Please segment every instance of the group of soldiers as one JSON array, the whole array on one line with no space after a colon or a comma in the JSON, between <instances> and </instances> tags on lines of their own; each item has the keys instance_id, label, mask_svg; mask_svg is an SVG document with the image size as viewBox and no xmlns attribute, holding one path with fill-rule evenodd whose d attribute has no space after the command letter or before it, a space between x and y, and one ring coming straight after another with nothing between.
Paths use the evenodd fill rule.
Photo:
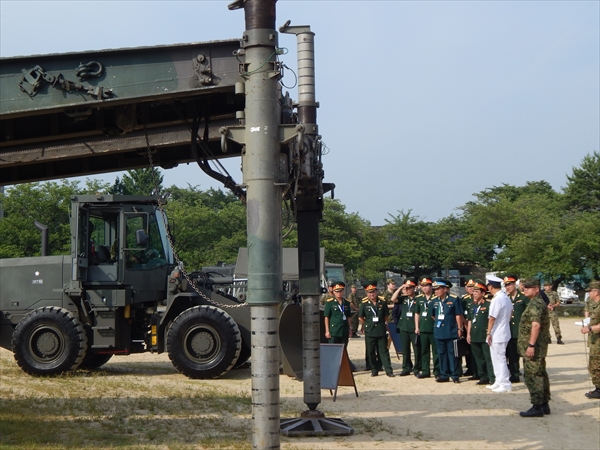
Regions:
<instances>
[{"instance_id":1,"label":"group of soldiers","mask_svg":"<svg viewBox=\"0 0 600 450\"><path fill-rule=\"evenodd\" d=\"M383 370L389 378L394 376L389 355L390 339L387 332L388 327L395 327L401 338L402 368L400 376L414 375L418 379L430 378L432 374L437 382L459 382L462 375L496 392L511 392L510 384L521 381L520 361L523 357L524 381L529 391L532 405L531 409L520 414L524 417L540 417L549 413L550 388L545 362L548 346L551 342L550 327L551 322L559 345L563 343L555 308L561 302L549 283L545 283L543 291L538 279L522 280L517 289L518 277L507 273L502 279L490 277L484 281L473 277L466 285L466 294L460 298L450 294L451 284L448 280L424 276L416 280L408 279L397 289L393 279L387 280L386 288L380 296L375 282L364 285L366 297L362 298L358 295L356 286L352 285L348 300L344 298L345 285L342 281L329 283L330 292L323 296L326 336L331 342L347 345L350 337L360 337L359 332L365 336L365 370L371 371L371 376L376 376ZM582 328L582 333L590 333L590 370L597 390L585 394L589 398L600 398L600 336L600 308L590 308L590 326ZM600 297L593 281L590 285L592 305L599 305ZM506 297L504 311L499 313L500 299L495 304L495 312L491 314L493 298ZM467 372L462 371L462 356L466 359ZM506 332L498 334L498 326L505 326ZM497 331L492 344L492 330ZM505 377L508 387L502 383Z\"/></svg>"}]
</instances>

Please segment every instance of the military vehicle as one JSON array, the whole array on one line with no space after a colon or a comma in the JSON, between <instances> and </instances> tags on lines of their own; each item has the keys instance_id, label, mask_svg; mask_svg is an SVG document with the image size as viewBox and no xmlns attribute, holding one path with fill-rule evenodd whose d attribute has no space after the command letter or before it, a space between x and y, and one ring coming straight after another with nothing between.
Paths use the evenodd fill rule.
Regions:
<instances>
[{"instance_id":1,"label":"military vehicle","mask_svg":"<svg viewBox=\"0 0 600 450\"><path fill-rule=\"evenodd\" d=\"M102 366L113 356L144 352L167 352L174 368L191 378L214 378L247 361L250 355L250 309L234 296L215 290L210 276L200 271L183 278L181 268L175 263L164 214L156 198L98 194L71 197L71 255L47 256L45 251L38 257L0 259L0 345L13 351L18 365L27 373L34 375L53 375L80 368L92 369Z\"/></svg>"}]
</instances>

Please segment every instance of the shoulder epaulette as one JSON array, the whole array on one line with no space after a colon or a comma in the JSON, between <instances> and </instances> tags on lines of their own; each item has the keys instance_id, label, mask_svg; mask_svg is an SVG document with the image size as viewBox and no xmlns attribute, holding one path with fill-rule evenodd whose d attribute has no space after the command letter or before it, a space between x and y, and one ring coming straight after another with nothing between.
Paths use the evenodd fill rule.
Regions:
<instances>
[{"instance_id":1,"label":"shoulder epaulette","mask_svg":"<svg viewBox=\"0 0 600 450\"><path fill-rule=\"evenodd\" d=\"M334 300L336 300L332 297L328 298L326 298L328 299L325 301L330 302Z\"/></svg>"},{"instance_id":2,"label":"shoulder epaulette","mask_svg":"<svg viewBox=\"0 0 600 450\"><path fill-rule=\"evenodd\" d=\"M378 299L382 301L386 301L384 296L378 296Z\"/></svg>"},{"instance_id":3,"label":"shoulder epaulette","mask_svg":"<svg viewBox=\"0 0 600 450\"><path fill-rule=\"evenodd\" d=\"M362 303L365 303L369 301L368 297L366 297L362 299Z\"/></svg>"}]
</instances>

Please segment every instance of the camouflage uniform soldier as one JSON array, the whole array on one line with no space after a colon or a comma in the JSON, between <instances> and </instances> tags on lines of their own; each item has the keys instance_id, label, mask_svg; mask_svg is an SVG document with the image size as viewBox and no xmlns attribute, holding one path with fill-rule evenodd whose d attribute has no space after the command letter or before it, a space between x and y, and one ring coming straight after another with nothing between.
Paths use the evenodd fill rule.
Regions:
<instances>
[{"instance_id":1,"label":"camouflage uniform soldier","mask_svg":"<svg viewBox=\"0 0 600 450\"><path fill-rule=\"evenodd\" d=\"M516 287L517 276L512 274L506 274L503 279L506 292L513 305L513 309L510 324L511 337L507 345L506 354L511 383L520 382L520 358L517 348L517 344L520 320L523 312L530 300Z\"/></svg>"},{"instance_id":2,"label":"camouflage uniform soldier","mask_svg":"<svg viewBox=\"0 0 600 450\"><path fill-rule=\"evenodd\" d=\"M563 344L559 321L555 310L560 304L560 300L558 294L552 290L552 282L544 282L544 290L550 301L548 306L550 319L553 328L557 339L557 344Z\"/></svg>"},{"instance_id":3,"label":"camouflage uniform soldier","mask_svg":"<svg viewBox=\"0 0 600 450\"><path fill-rule=\"evenodd\" d=\"M357 288L355 284L351 284L351 293L349 294L347 299L350 303L351 308L353 312L351 319L351 333L352 331L351 338L359 338L358 331L358 312L360 307L361 299L357 293Z\"/></svg>"},{"instance_id":4,"label":"camouflage uniform soldier","mask_svg":"<svg viewBox=\"0 0 600 450\"><path fill-rule=\"evenodd\" d=\"M334 298L333 291L333 287L335 283L335 281L333 280L329 280L327 284L327 286L328 292L323 294L320 298L320 304L324 306L326 304L327 300L332 299Z\"/></svg>"},{"instance_id":5,"label":"camouflage uniform soldier","mask_svg":"<svg viewBox=\"0 0 600 450\"><path fill-rule=\"evenodd\" d=\"M586 317L589 317L590 321L588 325L581 328L581 334L588 334L588 345L590 349L588 369L593 383L596 389L585 394L588 399L600 399L600 281L593 281L586 290L589 291L589 295L586 306Z\"/></svg>"},{"instance_id":6,"label":"camouflage uniform soldier","mask_svg":"<svg viewBox=\"0 0 600 450\"><path fill-rule=\"evenodd\" d=\"M396 290L396 281L391 278L390 278L386 280L386 289L382 295L382 296L384 300L387 304L390 311L393 306L392 296Z\"/></svg>"},{"instance_id":7,"label":"camouflage uniform soldier","mask_svg":"<svg viewBox=\"0 0 600 450\"><path fill-rule=\"evenodd\" d=\"M540 287L539 280L532 278L523 281L524 293L530 301L522 315L519 327L518 350L523 357L524 381L529 391L532 406L528 411L520 412L521 417L542 417L546 414L550 414L550 408L548 403L551 398L549 380L546 368L546 359L548 344L550 342L549 319L548 309L540 296Z\"/></svg>"}]
</instances>

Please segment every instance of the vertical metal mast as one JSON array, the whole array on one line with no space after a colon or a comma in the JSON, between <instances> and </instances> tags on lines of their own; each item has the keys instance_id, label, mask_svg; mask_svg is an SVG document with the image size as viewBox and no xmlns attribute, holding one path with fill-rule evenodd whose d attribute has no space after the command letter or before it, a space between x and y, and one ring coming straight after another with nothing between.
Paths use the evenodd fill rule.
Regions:
<instances>
[{"instance_id":1,"label":"vertical metal mast","mask_svg":"<svg viewBox=\"0 0 600 450\"><path fill-rule=\"evenodd\" d=\"M301 125L299 130L298 143L300 166L300 177L296 203L298 231L298 241L299 293L302 297L304 401L308 408L299 419L287 419L281 421L282 434L300 436L325 435L348 435L353 433L353 429L340 419L329 419L317 408L321 401L320 328L319 300L320 286L320 247L319 224L322 218L324 193L334 188L333 184L323 183L324 174L321 159L321 140L318 134L315 83L314 35L309 26L291 26L289 21L280 29L280 33L295 34L297 38L298 80L298 121Z\"/></svg>"},{"instance_id":2,"label":"vertical metal mast","mask_svg":"<svg viewBox=\"0 0 600 450\"><path fill-rule=\"evenodd\" d=\"M251 361L253 424L252 446L256 449L280 449L279 425L280 413L278 319L278 306L283 301L282 282L282 256L281 215L282 189L279 177L280 157L279 126L281 121L280 104L278 98L278 71L276 65L276 48L278 44L278 34L275 28L275 0L245 0L243 4L246 27L242 40L245 57L244 75L245 81L245 153L243 157L243 174L247 192L248 293L247 300L251 307L252 357Z\"/></svg>"}]
</instances>

